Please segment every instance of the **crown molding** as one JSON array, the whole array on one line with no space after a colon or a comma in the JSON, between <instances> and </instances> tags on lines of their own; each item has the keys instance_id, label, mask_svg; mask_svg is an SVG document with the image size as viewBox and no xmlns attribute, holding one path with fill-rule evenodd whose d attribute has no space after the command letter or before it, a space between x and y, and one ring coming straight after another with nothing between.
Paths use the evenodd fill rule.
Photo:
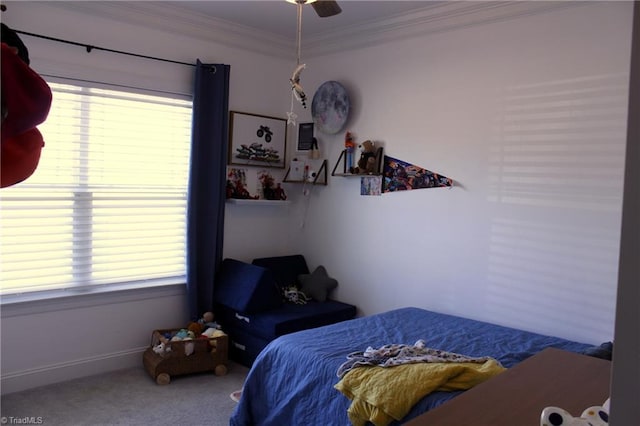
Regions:
<instances>
[{"instance_id":1,"label":"crown molding","mask_svg":"<svg viewBox=\"0 0 640 426\"><path fill-rule=\"evenodd\" d=\"M477 25L486 24L573 6L588 4L587 1L444 1L430 3L423 8L381 20L376 20L320 35L305 38L305 57L315 57L350 50ZM195 14L176 6L160 2L112 2L85 1L81 2L50 2L49 5L87 14L110 18L115 20L205 41L281 58L290 58L295 48L295 40L290 40L264 31L223 20Z\"/></svg>"},{"instance_id":2,"label":"crown molding","mask_svg":"<svg viewBox=\"0 0 640 426\"><path fill-rule=\"evenodd\" d=\"M84 14L98 16L151 29L161 30L165 33L178 35L239 49L286 58L290 58L295 47L294 41L267 32L219 19L204 16L187 11L183 8L161 2L136 1L132 2L124 1L74 1L68 2L48 2L49 6L55 7Z\"/></svg>"},{"instance_id":3,"label":"crown molding","mask_svg":"<svg viewBox=\"0 0 640 426\"><path fill-rule=\"evenodd\" d=\"M478 25L487 24L579 5L587 4L587 2L559 1L445 1L405 14L381 21L372 22L324 35L305 41L305 56L318 56L377 45L389 42L396 41Z\"/></svg>"}]
</instances>

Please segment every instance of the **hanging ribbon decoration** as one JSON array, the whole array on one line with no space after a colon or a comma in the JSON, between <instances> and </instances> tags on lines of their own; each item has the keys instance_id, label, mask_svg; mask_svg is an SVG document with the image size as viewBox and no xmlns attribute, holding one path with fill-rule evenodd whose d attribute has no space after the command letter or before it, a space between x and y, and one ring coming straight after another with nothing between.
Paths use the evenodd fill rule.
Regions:
<instances>
[{"instance_id":1,"label":"hanging ribbon decoration","mask_svg":"<svg viewBox=\"0 0 640 426\"><path fill-rule=\"evenodd\" d=\"M291 105L290 112L287 113L287 123L295 126L296 124L297 115L293 112L294 98L300 102L305 109L307 108L306 103L306 95L300 83L300 75L302 71L306 66L306 64L300 64L301 50L302 15L303 10L302 9L305 0L297 0L296 4L297 6L297 39L296 62L296 67L293 72L290 81L292 86Z\"/></svg>"}]
</instances>

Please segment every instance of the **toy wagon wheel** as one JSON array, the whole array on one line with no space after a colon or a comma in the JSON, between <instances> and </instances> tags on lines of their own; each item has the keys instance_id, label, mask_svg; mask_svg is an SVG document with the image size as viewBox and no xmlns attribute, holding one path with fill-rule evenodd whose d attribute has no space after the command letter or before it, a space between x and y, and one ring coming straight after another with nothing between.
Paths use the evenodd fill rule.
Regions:
<instances>
[{"instance_id":1,"label":"toy wagon wheel","mask_svg":"<svg viewBox=\"0 0 640 426\"><path fill-rule=\"evenodd\" d=\"M159 385L166 385L170 383L171 379L169 374L165 373L160 373L156 378L156 383Z\"/></svg>"},{"instance_id":2,"label":"toy wagon wheel","mask_svg":"<svg viewBox=\"0 0 640 426\"><path fill-rule=\"evenodd\" d=\"M224 364L220 364L215 367L214 374L217 376L223 376L227 374L227 368Z\"/></svg>"}]
</instances>

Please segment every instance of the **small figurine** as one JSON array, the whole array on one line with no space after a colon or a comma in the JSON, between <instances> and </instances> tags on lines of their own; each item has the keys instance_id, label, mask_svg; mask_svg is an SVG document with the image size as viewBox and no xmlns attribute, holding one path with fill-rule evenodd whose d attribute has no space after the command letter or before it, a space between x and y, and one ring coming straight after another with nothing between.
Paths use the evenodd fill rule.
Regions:
<instances>
[{"instance_id":1,"label":"small figurine","mask_svg":"<svg viewBox=\"0 0 640 426\"><path fill-rule=\"evenodd\" d=\"M259 179L262 185L262 190L264 199L269 200L277 200L278 198L275 193L275 188L273 187L274 183L274 179L268 172L264 172L259 175Z\"/></svg>"},{"instance_id":2,"label":"small figurine","mask_svg":"<svg viewBox=\"0 0 640 426\"><path fill-rule=\"evenodd\" d=\"M280 183L277 183L277 185L274 191L276 200L286 200L287 198L287 196L283 188L282 188Z\"/></svg>"},{"instance_id":3,"label":"small figurine","mask_svg":"<svg viewBox=\"0 0 640 426\"><path fill-rule=\"evenodd\" d=\"M346 170L350 170L354 168L353 155L355 148L355 144L353 136L350 132L346 132L345 137L346 160Z\"/></svg>"},{"instance_id":4,"label":"small figurine","mask_svg":"<svg viewBox=\"0 0 640 426\"><path fill-rule=\"evenodd\" d=\"M302 105L305 109L307 108L306 103L306 95L300 83L300 74L307 64L300 64L295 68L290 80L292 86L292 90L295 97Z\"/></svg>"},{"instance_id":5,"label":"small figurine","mask_svg":"<svg viewBox=\"0 0 640 426\"><path fill-rule=\"evenodd\" d=\"M258 199L258 196L251 196L247 189L244 186L241 181L237 181L235 185L235 188L233 188L232 197L230 198L245 199Z\"/></svg>"},{"instance_id":6,"label":"small figurine","mask_svg":"<svg viewBox=\"0 0 640 426\"><path fill-rule=\"evenodd\" d=\"M582 413L580 417L574 417L567 411L559 407L551 406L544 408L541 414L540 422L540 426L566 425L567 426L609 426L610 397L600 406L592 406L585 409Z\"/></svg>"}]
</instances>

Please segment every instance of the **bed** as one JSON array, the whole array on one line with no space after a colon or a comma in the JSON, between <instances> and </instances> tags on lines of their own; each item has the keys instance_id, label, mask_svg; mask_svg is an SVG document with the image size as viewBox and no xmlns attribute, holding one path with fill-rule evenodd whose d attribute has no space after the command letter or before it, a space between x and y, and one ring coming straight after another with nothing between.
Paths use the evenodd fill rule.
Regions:
<instances>
[{"instance_id":1,"label":"bed","mask_svg":"<svg viewBox=\"0 0 640 426\"><path fill-rule=\"evenodd\" d=\"M549 346L580 353L588 351L591 345L566 340L412 307L407 307L282 336L270 343L256 359L246 378L241 398L229 421L231 426L260 425L351 425L347 414L351 401L334 387L340 380L336 373L347 359L347 355L371 347L375 348L390 344L412 345L422 338L428 347L475 357L493 357L508 369ZM402 419L391 423L395 425L409 420L453 398L463 391L435 391L419 400Z\"/></svg>"}]
</instances>

